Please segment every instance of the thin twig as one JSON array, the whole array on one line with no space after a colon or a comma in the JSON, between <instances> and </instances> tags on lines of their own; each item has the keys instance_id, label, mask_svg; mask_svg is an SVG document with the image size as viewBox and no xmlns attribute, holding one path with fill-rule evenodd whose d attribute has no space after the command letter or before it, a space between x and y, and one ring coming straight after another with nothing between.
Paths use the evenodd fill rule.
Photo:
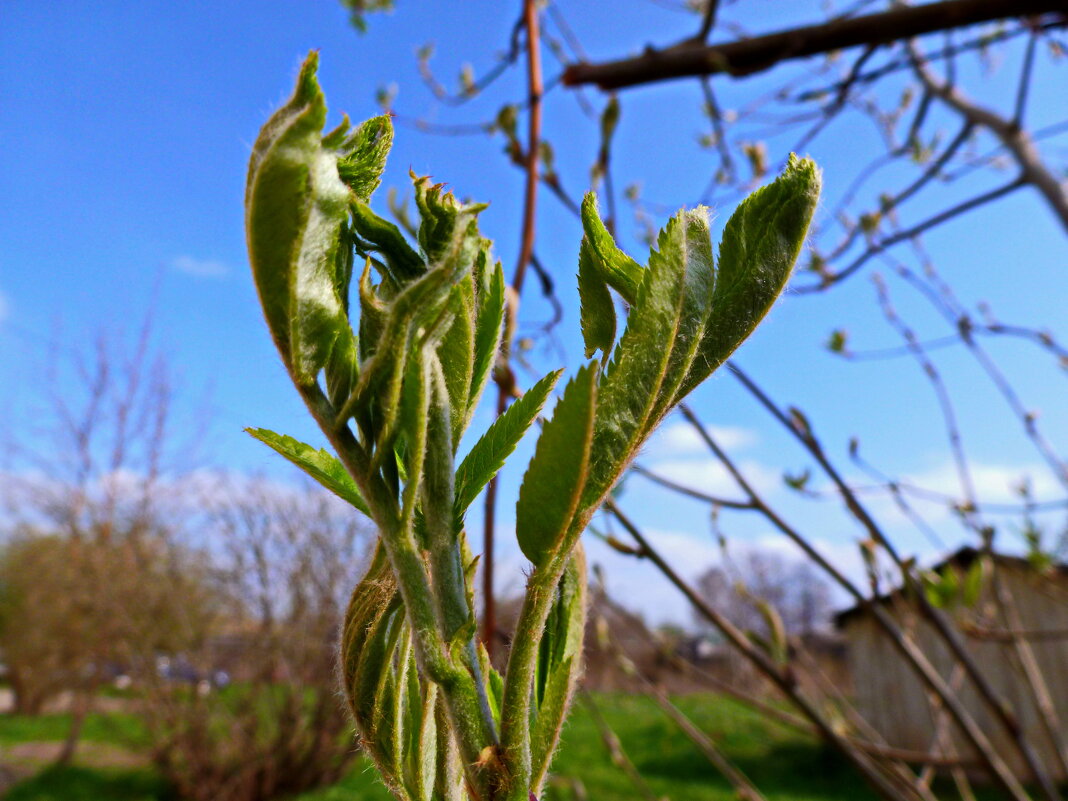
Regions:
<instances>
[{"instance_id":1,"label":"thin twig","mask_svg":"<svg viewBox=\"0 0 1068 801\"><path fill-rule=\"evenodd\" d=\"M654 563L665 577L680 591L700 614L720 631L734 647L776 685L817 729L823 738L843 753L882 796L890 801L897 801L910 795L898 785L891 784L867 756L857 750L825 720L817 708L802 694L791 674L781 669L741 631L718 610L709 605L664 559L652 544L612 500L607 499L604 507L612 513L641 549L645 557ZM1021 801L1027 796L1019 795Z\"/></svg>"},{"instance_id":2,"label":"thin twig","mask_svg":"<svg viewBox=\"0 0 1068 801\"><path fill-rule=\"evenodd\" d=\"M501 346L495 378L498 389L497 416L502 415L515 392L515 379L509 363L511 345L510 338L515 329L519 302L527 269L533 253L535 234L539 154L539 144L541 135L543 83L540 52L539 19L536 0L523 0L523 23L526 30L528 93L528 131L526 175L520 249L511 284L506 311L506 333ZM484 532L482 562L483 578L483 606L482 641L491 657L494 649L496 626L494 587L494 548L497 483L496 475L489 483L484 501Z\"/></svg>"}]
</instances>

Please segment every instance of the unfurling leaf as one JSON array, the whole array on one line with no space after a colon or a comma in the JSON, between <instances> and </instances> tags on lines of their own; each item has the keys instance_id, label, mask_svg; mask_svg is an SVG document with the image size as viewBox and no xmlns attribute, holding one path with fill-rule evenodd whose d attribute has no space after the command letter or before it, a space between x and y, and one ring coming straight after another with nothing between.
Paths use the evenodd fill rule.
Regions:
<instances>
[{"instance_id":1,"label":"unfurling leaf","mask_svg":"<svg viewBox=\"0 0 1068 801\"><path fill-rule=\"evenodd\" d=\"M366 575L353 592L346 614L341 643L341 677L363 747L375 763L381 777L394 796L405 801L425 801L432 798L461 800L461 766L442 714L442 699L437 685L420 677L413 652L410 629L384 550L378 546Z\"/></svg>"},{"instance_id":2,"label":"unfurling leaf","mask_svg":"<svg viewBox=\"0 0 1068 801\"><path fill-rule=\"evenodd\" d=\"M797 491L802 492L806 490L811 476L811 470L806 468L799 473L793 474L784 471L783 477L784 483L789 487Z\"/></svg>"},{"instance_id":3,"label":"unfurling leaf","mask_svg":"<svg viewBox=\"0 0 1068 801\"><path fill-rule=\"evenodd\" d=\"M516 508L516 532L521 551L537 566L541 564L557 547L568 532L579 506L589 463L597 389L597 370L594 362L579 371L566 388L550 421L546 423L538 440L534 456L523 479Z\"/></svg>"},{"instance_id":4,"label":"unfurling leaf","mask_svg":"<svg viewBox=\"0 0 1068 801\"><path fill-rule=\"evenodd\" d=\"M590 474L583 501L584 508L595 505L611 488L655 425L654 409L667 408L661 395L665 386L674 387L690 365L677 363L675 357L692 343L676 340L688 340L699 334L702 316L682 322L681 315L691 309L694 302L707 304L711 280L711 257L706 224L702 225L703 213L679 212L659 235L658 250L652 253L627 321L626 328L604 372L600 387ZM689 239L695 231L703 231L705 241L702 245ZM669 365L675 365L677 375L668 375ZM704 295L694 289L704 286Z\"/></svg>"},{"instance_id":5,"label":"unfurling leaf","mask_svg":"<svg viewBox=\"0 0 1068 801\"><path fill-rule=\"evenodd\" d=\"M961 598L964 606L972 608L978 603L990 572L990 560L985 556L980 556L974 560L965 573L961 589Z\"/></svg>"},{"instance_id":6,"label":"unfurling leaf","mask_svg":"<svg viewBox=\"0 0 1068 801\"><path fill-rule=\"evenodd\" d=\"M581 209L582 222L585 235L584 241L588 242L593 265L601 276L602 280L616 290L628 304L634 304L642 278L642 268L635 260L619 249L600 217L597 206L596 194L589 192L584 198Z\"/></svg>"},{"instance_id":7,"label":"unfurling leaf","mask_svg":"<svg viewBox=\"0 0 1068 801\"><path fill-rule=\"evenodd\" d=\"M848 347L848 333L843 329L834 329L828 339L826 347L831 353L840 354L846 354Z\"/></svg>"},{"instance_id":8,"label":"unfurling leaf","mask_svg":"<svg viewBox=\"0 0 1068 801\"><path fill-rule=\"evenodd\" d=\"M314 448L287 435L281 435L265 429L246 428L246 433L270 447L330 491L366 515L370 516L370 511L357 486L340 461L326 450Z\"/></svg>"},{"instance_id":9,"label":"unfurling leaf","mask_svg":"<svg viewBox=\"0 0 1068 801\"><path fill-rule=\"evenodd\" d=\"M532 789L539 790L548 771L581 670L582 647L586 618L586 560L580 544L575 549L561 578L540 646L534 696L536 720L531 736L531 747L533 772Z\"/></svg>"},{"instance_id":10,"label":"unfurling leaf","mask_svg":"<svg viewBox=\"0 0 1068 801\"><path fill-rule=\"evenodd\" d=\"M360 125L337 146L345 154L338 159L338 169L341 179L361 202L367 203L380 184L387 157L393 142L393 128L389 116L383 115L366 121Z\"/></svg>"},{"instance_id":11,"label":"unfurling leaf","mask_svg":"<svg viewBox=\"0 0 1068 801\"><path fill-rule=\"evenodd\" d=\"M385 260L385 266L392 282L398 286L421 275L427 270L421 257L410 245L396 225L376 215L366 203L356 199L350 205L353 229L358 236L355 242L355 248L359 254L366 257L372 254L380 254Z\"/></svg>"},{"instance_id":12,"label":"unfurling leaf","mask_svg":"<svg viewBox=\"0 0 1068 801\"><path fill-rule=\"evenodd\" d=\"M757 190L746 198L734 212L725 227L718 255L717 273L711 311L694 365L678 392L679 400L717 369L749 335L768 311L785 286L801 248L819 198L820 174L814 162L791 155L786 169L774 182Z\"/></svg>"},{"instance_id":13,"label":"unfurling leaf","mask_svg":"<svg viewBox=\"0 0 1068 801\"><path fill-rule=\"evenodd\" d=\"M597 350L601 350L607 359L615 343L616 329L616 315L613 301L610 292L601 272L595 262L596 257L588 240L584 238L580 247L578 274L578 285L581 307L580 318L586 358L591 358Z\"/></svg>"},{"instance_id":14,"label":"unfurling leaf","mask_svg":"<svg viewBox=\"0 0 1068 801\"><path fill-rule=\"evenodd\" d=\"M460 518L485 485L495 476L538 415L561 374L561 369L542 378L500 416L472 448L457 470L455 482L455 515Z\"/></svg>"},{"instance_id":15,"label":"unfurling leaf","mask_svg":"<svg viewBox=\"0 0 1068 801\"><path fill-rule=\"evenodd\" d=\"M767 647L769 655L780 668L787 666L789 656L789 649L785 625L777 609L767 600L760 598L751 598L763 620L768 631Z\"/></svg>"},{"instance_id":16,"label":"unfurling leaf","mask_svg":"<svg viewBox=\"0 0 1068 801\"><path fill-rule=\"evenodd\" d=\"M444 192L444 184L431 184L429 177L417 177L413 175L416 205L421 215L421 222L418 232L419 243L428 262L432 265L457 249L457 240L465 241L473 236L477 237L477 228L473 234L471 226L479 212L486 208L486 204L474 204L466 205L456 200L451 192ZM472 259L478 250L479 240L471 253Z\"/></svg>"},{"instance_id":17,"label":"unfurling leaf","mask_svg":"<svg viewBox=\"0 0 1068 801\"><path fill-rule=\"evenodd\" d=\"M342 128L331 133L324 139L321 132L326 118L325 100L316 79L318 56L313 52L302 66L292 98L264 126L253 148L246 187L246 228L249 254L257 289L274 340L295 381L302 386L313 384L336 346L355 355L353 339L337 277L341 233L347 219L352 190L342 181L338 171L339 159L348 159L352 170L363 173L365 165L355 163L354 141L346 139Z\"/></svg>"},{"instance_id":18,"label":"unfurling leaf","mask_svg":"<svg viewBox=\"0 0 1068 801\"><path fill-rule=\"evenodd\" d=\"M476 320L471 382L468 401L468 423L476 407L492 371L501 340L505 306L505 290L503 271L499 262L490 269L486 263L490 258L484 249L479 255L480 264L476 262ZM484 286L480 285L478 274L483 274Z\"/></svg>"}]
</instances>

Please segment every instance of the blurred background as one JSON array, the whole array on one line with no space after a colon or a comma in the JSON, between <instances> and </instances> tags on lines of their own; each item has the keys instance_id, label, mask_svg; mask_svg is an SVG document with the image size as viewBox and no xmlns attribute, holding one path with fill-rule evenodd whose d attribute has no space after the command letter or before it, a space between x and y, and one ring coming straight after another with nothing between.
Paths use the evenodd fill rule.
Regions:
<instances>
[{"instance_id":1,"label":"blurred background","mask_svg":"<svg viewBox=\"0 0 1068 801\"><path fill-rule=\"evenodd\" d=\"M582 193L592 189L620 246L643 263L657 231L679 207L709 206L715 237L746 193L772 179L792 152L813 156L824 172L824 196L789 289L756 333L658 432L584 537L593 586L585 681L548 790L552 798L1057 798L1068 775L1068 418L1064 398L1068 353L1068 117L1064 4L934 0L921 17L895 1L657 0L432 3L382 0L87 3L5 1L0 37L0 333L0 787L11 799L327 799L388 797L360 755L335 685L336 628L376 536L369 522L242 432L258 425L324 446L272 348L246 264L242 205L248 154L259 127L288 94L301 59L318 48L331 121L391 113L397 133L375 209L405 227L414 214L409 172L446 183L460 197L491 204L480 218L519 300L514 336L471 429L481 434L505 402L553 368L583 364L575 285ZM528 567L514 540L514 495L533 446L525 440L490 498L473 506L466 529L484 568L477 578L485 644L504 659Z\"/></svg>"}]
</instances>

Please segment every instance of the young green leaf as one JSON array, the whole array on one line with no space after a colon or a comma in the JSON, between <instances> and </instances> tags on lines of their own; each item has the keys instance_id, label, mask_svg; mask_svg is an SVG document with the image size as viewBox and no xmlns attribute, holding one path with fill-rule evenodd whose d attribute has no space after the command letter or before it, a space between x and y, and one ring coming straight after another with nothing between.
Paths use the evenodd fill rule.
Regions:
<instances>
[{"instance_id":1,"label":"young green leaf","mask_svg":"<svg viewBox=\"0 0 1068 801\"><path fill-rule=\"evenodd\" d=\"M527 430L537 417L563 370L559 370L546 375L529 389L498 418L472 448L457 470L455 482L455 516L458 521L483 488L503 466L506 459L513 451Z\"/></svg>"},{"instance_id":2,"label":"young green leaf","mask_svg":"<svg viewBox=\"0 0 1068 801\"><path fill-rule=\"evenodd\" d=\"M384 259L392 280L399 285L418 277L426 271L426 267L421 256L413 249L397 226L375 214L366 203L355 199L350 206L354 231L359 237L355 244L358 251L365 256L372 252L380 254Z\"/></svg>"},{"instance_id":3,"label":"young green leaf","mask_svg":"<svg viewBox=\"0 0 1068 801\"><path fill-rule=\"evenodd\" d=\"M467 418L463 428L469 423L491 373L500 343L504 314L505 292L503 271L499 262L493 266L485 292L478 292L477 300L479 305L476 319L473 363L471 383L467 405ZM483 251L479 258L483 264L487 257Z\"/></svg>"},{"instance_id":4,"label":"young green leaf","mask_svg":"<svg viewBox=\"0 0 1068 801\"><path fill-rule=\"evenodd\" d=\"M382 613L392 604L397 592L395 581L382 543L378 540L367 571L352 593L346 612L342 630L340 653L340 668L341 678L351 705L353 701L355 675L359 660L373 624Z\"/></svg>"},{"instance_id":5,"label":"young green leaf","mask_svg":"<svg viewBox=\"0 0 1068 801\"><path fill-rule=\"evenodd\" d=\"M989 561L986 556L981 556L970 565L964 577L962 584L962 601L965 606L970 608L975 606L979 601L987 578Z\"/></svg>"},{"instance_id":6,"label":"young green leaf","mask_svg":"<svg viewBox=\"0 0 1068 801\"><path fill-rule=\"evenodd\" d=\"M442 735L437 738L437 755L436 762L437 768L434 785L433 801L466 801L469 797L466 792L462 760L454 737ZM444 701L440 696L435 711L438 729L443 732L451 731L451 722L448 717Z\"/></svg>"},{"instance_id":7,"label":"young green leaf","mask_svg":"<svg viewBox=\"0 0 1068 801\"><path fill-rule=\"evenodd\" d=\"M327 489L366 515L370 516L370 511L354 481L338 459L324 449L317 449L286 435L281 435L265 429L247 428L246 432L271 448L309 475Z\"/></svg>"},{"instance_id":8,"label":"young green leaf","mask_svg":"<svg viewBox=\"0 0 1068 801\"><path fill-rule=\"evenodd\" d=\"M360 200L366 203L380 184L387 157L392 145L394 133L389 115L382 115L363 122L340 144L339 148L344 154L338 161L338 171L342 180Z\"/></svg>"},{"instance_id":9,"label":"young green leaf","mask_svg":"<svg viewBox=\"0 0 1068 801\"><path fill-rule=\"evenodd\" d=\"M596 195L589 191L585 196L581 208L581 217L586 239L590 245L593 261L604 281L615 289L628 304L633 304L637 297L639 287L642 281L643 269L635 260L618 248L613 238L602 221L598 211Z\"/></svg>"},{"instance_id":10,"label":"young green leaf","mask_svg":"<svg viewBox=\"0 0 1068 801\"><path fill-rule=\"evenodd\" d=\"M581 657L586 618L586 562L583 550L580 544L574 550L561 577L539 648L539 661L534 684L535 721L531 733L532 792L538 793L550 765L581 670Z\"/></svg>"},{"instance_id":11,"label":"young green leaf","mask_svg":"<svg viewBox=\"0 0 1068 801\"><path fill-rule=\"evenodd\" d=\"M400 597L383 548L378 545L368 572L355 589L347 610L343 629L341 651L341 675L349 705L366 752L372 757L384 782L397 799L410 799L402 778L395 740L398 684L393 674L394 656L399 644L408 640L408 627Z\"/></svg>"},{"instance_id":12,"label":"young green leaf","mask_svg":"<svg viewBox=\"0 0 1068 801\"><path fill-rule=\"evenodd\" d=\"M474 368L474 348L475 332L474 328L475 302L472 276L469 272L454 289L450 301L452 308L452 323L444 334L438 349L438 354L444 369L445 381L448 388L450 408L452 417L452 441L454 449L458 445L468 418L468 404Z\"/></svg>"},{"instance_id":13,"label":"young green leaf","mask_svg":"<svg viewBox=\"0 0 1068 801\"><path fill-rule=\"evenodd\" d=\"M681 212L660 233L658 242L659 252L653 254L627 321L627 325L601 381L591 464L582 506L586 509L596 505L613 484L634 455L648 433L651 417L668 368L673 344L680 329L680 317L687 291L687 261L685 252L676 247L680 237L677 230L684 225Z\"/></svg>"},{"instance_id":14,"label":"young green leaf","mask_svg":"<svg viewBox=\"0 0 1068 801\"><path fill-rule=\"evenodd\" d=\"M314 383L338 340L346 340L346 350L353 336L337 285L337 251L352 192L338 174L338 160L351 154L324 148L321 134L326 115L325 99L316 80L317 54L311 53L302 66L293 97L264 126L253 148L246 189L246 230L250 259L257 288L273 337L294 380L303 387ZM334 143L336 132L327 137L328 143Z\"/></svg>"},{"instance_id":15,"label":"young green leaf","mask_svg":"<svg viewBox=\"0 0 1068 801\"><path fill-rule=\"evenodd\" d=\"M410 745L411 782L414 790L413 794L417 801L431 801L433 797L435 777L437 773L438 749L437 744L439 737L448 737L448 730L438 731L436 715L436 708L438 701L438 686L430 682L423 682L425 687L419 700L419 705L412 707L420 714L417 736ZM413 683L417 689L420 684L413 664L411 673L414 679Z\"/></svg>"},{"instance_id":16,"label":"young green leaf","mask_svg":"<svg viewBox=\"0 0 1068 801\"><path fill-rule=\"evenodd\" d=\"M616 329L616 315L612 297L602 273L598 268L595 262L596 257L588 240L585 236L580 244L578 275L578 285L580 300L580 318L586 358L591 358L597 350L601 350L607 359L615 343Z\"/></svg>"},{"instance_id":17,"label":"young green leaf","mask_svg":"<svg viewBox=\"0 0 1068 801\"><path fill-rule=\"evenodd\" d=\"M598 371L596 363L590 363L579 371L566 388L550 421L546 423L538 440L534 456L523 478L516 508L516 525L518 542L523 553L538 567L554 550L567 532L578 509L588 470L596 404Z\"/></svg>"},{"instance_id":18,"label":"young green leaf","mask_svg":"<svg viewBox=\"0 0 1068 801\"><path fill-rule=\"evenodd\" d=\"M465 236L477 214L486 208L486 204L463 204L456 200L451 192L443 192L444 184L432 185L428 176L418 177L413 175L416 205L420 212L421 221L418 233L418 240L428 262L432 265L454 248L454 241L457 236Z\"/></svg>"},{"instance_id":19,"label":"young green leaf","mask_svg":"<svg viewBox=\"0 0 1068 801\"><path fill-rule=\"evenodd\" d=\"M718 270L711 311L694 365L677 392L676 403L724 362L765 316L787 282L802 245L819 198L821 173L810 159L799 159L791 154L787 167L774 182L755 191L740 204L725 226L718 256Z\"/></svg>"},{"instance_id":20,"label":"young green leaf","mask_svg":"<svg viewBox=\"0 0 1068 801\"><path fill-rule=\"evenodd\" d=\"M646 427L647 436L673 405L676 392L692 365L703 335L713 299L713 290L716 276L714 266L707 208L699 206L695 209L683 212L671 221L667 227L658 252L651 253L650 266L657 258L681 262L684 266L683 291L677 326L664 379L657 395L657 401Z\"/></svg>"},{"instance_id":21,"label":"young green leaf","mask_svg":"<svg viewBox=\"0 0 1068 801\"><path fill-rule=\"evenodd\" d=\"M570 658L580 653L585 622L586 566L583 548L579 545L572 554L556 589L553 603L548 616L540 643L534 682L533 702L537 716L541 717L547 692L559 668Z\"/></svg>"}]
</instances>

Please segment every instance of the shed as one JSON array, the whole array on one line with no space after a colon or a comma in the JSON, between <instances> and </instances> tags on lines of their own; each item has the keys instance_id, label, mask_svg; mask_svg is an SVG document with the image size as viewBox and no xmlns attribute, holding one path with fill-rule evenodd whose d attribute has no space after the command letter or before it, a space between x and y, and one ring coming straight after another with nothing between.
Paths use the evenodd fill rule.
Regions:
<instances>
[{"instance_id":1,"label":"shed","mask_svg":"<svg viewBox=\"0 0 1068 801\"><path fill-rule=\"evenodd\" d=\"M998 579L1017 610L1018 618L1007 620L996 600L992 581L983 581L969 599L950 599L943 608L990 684L1009 703L1046 770L1059 782L1068 781L1068 773L1043 722L1017 653L1017 642L1029 649L1048 692L1062 743L1068 741L1068 566L1055 564L1039 571L1026 559L1004 555L991 555ZM857 711L891 747L974 762L977 755L957 727L933 712L920 678L877 623L869 605L857 605L838 614L834 620L846 640ZM961 688L959 698L1015 774L1027 780L1030 776L1010 735L991 713L931 625L920 617L915 598L899 588L876 599L911 634L927 658L951 686ZM962 548L931 569L950 586L963 586L968 575L976 576L980 552L972 548Z\"/></svg>"}]
</instances>

